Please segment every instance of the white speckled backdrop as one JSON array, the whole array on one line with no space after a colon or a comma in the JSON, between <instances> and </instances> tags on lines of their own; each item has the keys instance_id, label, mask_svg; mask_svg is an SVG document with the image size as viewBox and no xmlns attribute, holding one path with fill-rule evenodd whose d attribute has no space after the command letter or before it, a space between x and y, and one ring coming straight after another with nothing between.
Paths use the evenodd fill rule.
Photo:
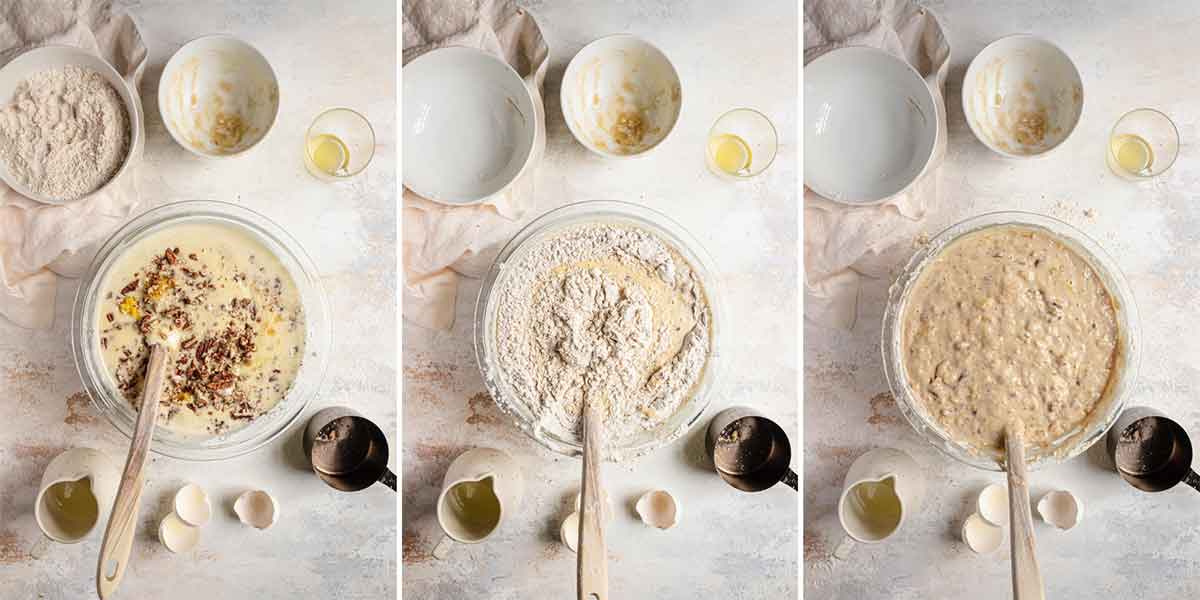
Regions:
<instances>
[{"instance_id":1,"label":"white speckled backdrop","mask_svg":"<svg viewBox=\"0 0 1200 600\"><path fill-rule=\"evenodd\" d=\"M1006 3L930 2L948 33L953 60L947 87L949 149L942 171L943 196L926 221L930 235L968 216L1003 209L1031 210L1066 220L1099 241L1124 270L1139 304L1144 357L1134 401L1164 409L1195 436L1200 435L1200 413L1195 386L1200 383L1200 340L1194 333L1200 286L1196 268L1200 254L1200 207L1195 196L1200 169L1195 143L1200 117L1193 57L1200 49L1200 5L1184 1L1154 2L1131 10L1130 3L1111 0L1084 3L1024 0ZM978 471L952 461L920 440L899 414L888 391L879 356L879 326L887 282L879 281L863 296L857 328L848 333L805 323L805 597L811 600L962 598L981 600L1011 598L1007 544L991 556L972 556L957 536L977 491L1002 475ZM1093 454L1032 474L1031 490L1036 497L1059 486L1075 492L1085 503L1084 521L1073 531L1059 533L1035 518L1035 531L1047 598L1191 598L1200 596L1200 537L1194 524L1200 497L1185 486L1155 495L1138 492L1100 465ZM961 82L970 59L993 39L1018 31L1041 35L1060 45L1075 61L1084 79L1084 117L1071 139L1051 156L1029 161L1005 160L990 152L968 130L961 109ZM883 445L910 451L928 474L926 505L894 540L874 547L858 546L846 561L829 558L841 537L834 508L849 463L867 449ZM1166 175L1150 183L1132 184L1109 173L1104 158L1109 129L1124 111L1143 106L1161 109L1176 121L1182 137L1181 157ZM893 252L897 270L913 250L906 244Z\"/></svg>"},{"instance_id":2,"label":"white speckled backdrop","mask_svg":"<svg viewBox=\"0 0 1200 600\"><path fill-rule=\"evenodd\" d=\"M538 20L552 50L546 88L548 144L536 183L537 213L571 202L593 199L620 199L644 203L677 219L706 245L720 269L729 327L726 373L712 411L734 403L757 405L794 435L798 430L796 366L798 216L795 149L799 6L791 0L740 3L643 0L616 2L548 0L522 3ZM522 435L496 407L483 387L472 352L472 312L479 282L467 281L460 290L454 329L441 334L404 323L404 437L403 574L405 595L429 600L567 598L575 595L575 555L558 542L559 523L570 512L580 473L579 460L553 455ZM680 441L634 463L606 467L605 478L618 513L608 536L612 597L690 599L699 596L745 600L794 597L798 591L797 496L783 485L758 494L743 494L727 486L704 464L700 427ZM682 78L684 106L676 131L650 157L613 162L591 154L572 137L563 120L558 98L561 76L571 57L588 41L615 32L631 32L654 42L673 60ZM429 555L441 534L434 516L434 503L446 467L455 456L472 446L493 446L515 455L528 481L525 503L494 537L479 545L455 547L447 561ZM781 155L764 175L750 183L733 184L715 178L703 164L707 130L720 114L739 105L760 109L772 118L782 135ZM666 532L649 529L636 520L631 507L636 496L653 487L666 488L682 500L681 525Z\"/></svg>"},{"instance_id":3,"label":"white speckled backdrop","mask_svg":"<svg viewBox=\"0 0 1200 600\"><path fill-rule=\"evenodd\" d=\"M206 198L240 203L264 213L290 231L312 255L323 277L335 317L333 356L321 395L305 415L326 404L349 404L378 422L386 432L396 431L396 211L395 138L396 8L393 2L328 0L174 2L167 0L122 1L140 26L151 55L141 93L146 113L147 143L140 187L147 204ZM379 599L395 597L396 551L395 495L381 485L353 495L331 491L306 470L295 427L277 441L249 455L216 464L190 463L152 455L131 564L120 591L121 598L223 599L276 598ZM0 321L0 592L4 600L92 598L100 531L78 546L47 543L32 519L32 504L43 468L61 449L92 445L122 464L129 442L96 413L82 391L68 346L67 331L75 284L60 287L55 328L47 332L29 332ZM219 161L198 158L172 142L157 114L157 80L169 55L189 39L211 32L229 32L253 43L269 58L281 81L281 113L267 140L244 157ZM314 180L304 168L301 154L304 129L319 111L337 104L359 109L373 122L379 142L372 166L352 183L333 185ZM195 551L173 556L154 538L158 522L169 510L170 494L187 480L204 485L214 502L214 516ZM233 497L247 488L266 488L281 501L281 521L261 533L239 524L230 509Z\"/></svg>"}]
</instances>

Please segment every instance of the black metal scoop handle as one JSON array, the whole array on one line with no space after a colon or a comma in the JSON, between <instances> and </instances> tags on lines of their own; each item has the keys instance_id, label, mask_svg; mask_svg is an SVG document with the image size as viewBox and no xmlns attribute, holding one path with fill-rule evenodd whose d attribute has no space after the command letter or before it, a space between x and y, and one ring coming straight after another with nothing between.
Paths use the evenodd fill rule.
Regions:
<instances>
[{"instance_id":1,"label":"black metal scoop handle","mask_svg":"<svg viewBox=\"0 0 1200 600\"><path fill-rule=\"evenodd\" d=\"M794 490L798 492L798 475L789 467L784 474L780 481Z\"/></svg>"},{"instance_id":2,"label":"black metal scoop handle","mask_svg":"<svg viewBox=\"0 0 1200 600\"><path fill-rule=\"evenodd\" d=\"M385 467L385 469L378 481L388 487L395 493L397 490L397 476L390 469Z\"/></svg>"}]
</instances>

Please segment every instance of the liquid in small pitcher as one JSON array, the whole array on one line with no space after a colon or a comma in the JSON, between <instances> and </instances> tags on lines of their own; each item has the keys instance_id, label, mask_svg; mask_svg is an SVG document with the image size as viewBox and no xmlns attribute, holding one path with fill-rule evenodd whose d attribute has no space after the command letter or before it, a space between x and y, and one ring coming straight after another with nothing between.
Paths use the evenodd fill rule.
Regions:
<instances>
[{"instance_id":1,"label":"liquid in small pitcher","mask_svg":"<svg viewBox=\"0 0 1200 600\"><path fill-rule=\"evenodd\" d=\"M472 537L485 537L499 524L501 508L493 487L493 479L489 477L482 480L458 483L451 488L448 495L449 506L465 531Z\"/></svg>"},{"instance_id":2,"label":"liquid in small pitcher","mask_svg":"<svg viewBox=\"0 0 1200 600\"><path fill-rule=\"evenodd\" d=\"M847 499L849 516L853 518L859 537L870 540L881 540L894 532L900 523L902 513L900 500L895 491L893 478L888 478L878 482L869 481L856 484L852 489Z\"/></svg>"},{"instance_id":3,"label":"liquid in small pitcher","mask_svg":"<svg viewBox=\"0 0 1200 600\"><path fill-rule=\"evenodd\" d=\"M91 489L90 480L85 478L77 481L65 481L53 484L43 496L43 503L50 521L49 525L56 529L62 537L69 539L81 538L89 532L98 520L98 503Z\"/></svg>"}]
</instances>

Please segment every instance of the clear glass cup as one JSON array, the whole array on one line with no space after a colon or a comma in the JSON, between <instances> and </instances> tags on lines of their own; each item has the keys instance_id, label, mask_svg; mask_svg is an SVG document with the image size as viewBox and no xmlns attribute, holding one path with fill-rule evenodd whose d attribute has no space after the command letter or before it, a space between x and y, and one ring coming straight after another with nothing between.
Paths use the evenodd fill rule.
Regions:
<instances>
[{"instance_id":1,"label":"clear glass cup","mask_svg":"<svg viewBox=\"0 0 1200 600\"><path fill-rule=\"evenodd\" d=\"M349 108L331 108L321 113L315 118L305 134L304 147L305 164L310 173L319 179L327 181L339 181L351 178L363 171L372 160L375 147L375 135L371 125L365 116Z\"/></svg>"},{"instance_id":2,"label":"clear glass cup","mask_svg":"<svg viewBox=\"0 0 1200 600\"><path fill-rule=\"evenodd\" d=\"M1111 170L1120 177L1134 181L1148 179L1164 173L1174 163L1179 151L1179 133L1173 121L1160 111L1147 108L1139 108L1126 113L1115 124L1110 135L1106 152L1106 161Z\"/></svg>"},{"instance_id":3,"label":"clear glass cup","mask_svg":"<svg viewBox=\"0 0 1200 600\"><path fill-rule=\"evenodd\" d=\"M778 133L769 118L761 112L747 108L736 108L725 113L718 118L710 130L706 145L706 162L713 173L722 178L735 181L748 179L759 175L773 163L778 151Z\"/></svg>"}]
</instances>

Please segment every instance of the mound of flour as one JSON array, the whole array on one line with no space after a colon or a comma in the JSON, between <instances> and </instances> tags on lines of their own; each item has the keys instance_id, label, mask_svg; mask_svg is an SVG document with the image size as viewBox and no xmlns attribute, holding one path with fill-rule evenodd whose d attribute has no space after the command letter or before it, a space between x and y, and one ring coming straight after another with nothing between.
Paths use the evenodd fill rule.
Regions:
<instances>
[{"instance_id":1,"label":"mound of flour","mask_svg":"<svg viewBox=\"0 0 1200 600\"><path fill-rule=\"evenodd\" d=\"M131 134L130 120L121 97L103 76L93 70L74 65L40 72L19 84L11 101L0 110L0 158L19 182L38 194L60 201L73 200L94 192L116 175L129 151Z\"/></svg>"},{"instance_id":2,"label":"mound of flour","mask_svg":"<svg viewBox=\"0 0 1200 600\"><path fill-rule=\"evenodd\" d=\"M710 351L710 312L703 290L687 262L655 235L638 228L606 224L574 226L543 240L506 266L494 315L499 370L516 396L515 400L529 407L539 417L541 427L570 439L581 439L581 413L586 402L597 402L605 416L606 439L613 442L642 430L653 430L667 421L690 396L705 367ZM675 332L664 312L684 308L687 330ZM619 459L610 448L609 458Z\"/></svg>"}]
</instances>

